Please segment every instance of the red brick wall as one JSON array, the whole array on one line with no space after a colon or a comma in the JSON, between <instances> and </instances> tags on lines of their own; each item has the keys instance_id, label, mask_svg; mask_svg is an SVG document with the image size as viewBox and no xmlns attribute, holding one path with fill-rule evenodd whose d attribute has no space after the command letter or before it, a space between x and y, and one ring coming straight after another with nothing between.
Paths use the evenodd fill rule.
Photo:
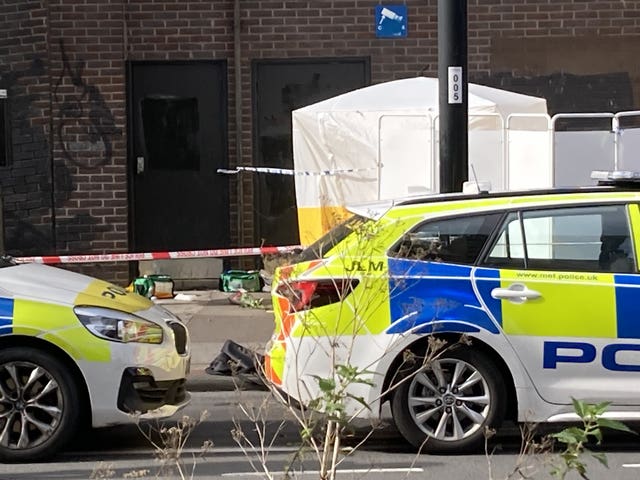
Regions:
<instances>
[{"instance_id":1,"label":"red brick wall","mask_svg":"<svg viewBox=\"0 0 640 480\"><path fill-rule=\"evenodd\" d=\"M47 14L43 1L3 2L0 6L0 87L7 90L8 97L5 101L11 119L12 157L8 165L0 168L0 189L4 211L4 229L5 247L18 254L36 250L47 252L53 252L53 234L51 224L51 172L49 159L49 82L46 73L46 56L38 56L37 52L47 52L46 22Z\"/></svg>"},{"instance_id":2,"label":"red brick wall","mask_svg":"<svg viewBox=\"0 0 640 480\"><path fill-rule=\"evenodd\" d=\"M55 239L57 253L112 252L124 252L128 250L128 198L127 189L125 64L124 5L122 0L90 0L79 2L63 0L48 0L49 47L52 117L52 135L55 181ZM99 273L103 277L122 282L128 278L128 269L126 264L108 266L103 264L79 269Z\"/></svg>"},{"instance_id":3,"label":"red brick wall","mask_svg":"<svg viewBox=\"0 0 640 480\"><path fill-rule=\"evenodd\" d=\"M379 40L374 33L374 9L379 0L240 0L241 11L242 153L236 152L235 75L233 32L234 0L58 0L40 1L18 0L0 5L0 71L6 84L6 73L26 70L39 57L45 70L15 80L11 93L21 101L12 103L14 123L14 167L1 170L7 243L10 254L128 251L128 206L126 149L126 60L167 60L228 59L228 124L230 165L252 164L252 141L251 61L255 59L360 56L370 56L372 83L423 74L433 77L437 72L437 0L408 0L408 38ZM478 78L494 84L507 81L516 86L521 75L528 78L529 88L540 88L541 78L560 72L567 61L576 74L627 73L634 91L633 103L637 108L640 76L633 61L640 32L640 2L625 0L468 0L469 78ZM233 244L254 245L252 177L241 176L243 197L238 200L236 178L232 181L230 211ZM102 276L122 281L128 271L121 265L86 266ZM583 48L589 41L596 47L603 38L615 43L620 61L612 62L605 50ZM99 115L100 140L94 143L91 137L91 113ZM52 197L55 201L55 219L49 218ZM55 174L51 182L51 157ZM20 235L27 235L30 241L25 243ZM68 60L65 70L63 50Z\"/></svg>"}]
</instances>

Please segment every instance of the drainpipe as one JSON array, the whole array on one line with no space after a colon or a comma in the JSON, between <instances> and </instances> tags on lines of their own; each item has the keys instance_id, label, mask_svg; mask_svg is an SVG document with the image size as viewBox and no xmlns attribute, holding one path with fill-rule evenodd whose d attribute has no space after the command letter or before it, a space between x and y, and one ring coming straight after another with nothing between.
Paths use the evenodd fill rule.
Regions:
<instances>
[{"instance_id":1,"label":"drainpipe","mask_svg":"<svg viewBox=\"0 0 640 480\"><path fill-rule=\"evenodd\" d=\"M51 243L50 247L52 252L57 252L57 230L56 207L55 168L54 145L55 139L54 135L55 127L54 125L55 119L53 107L53 90L52 61L52 43L51 20L52 10L50 0L46 4L47 13L46 26L47 70L49 97L49 133L48 137L49 145L50 176L51 188L50 198L51 206ZM3 244L3 253L5 252Z\"/></svg>"},{"instance_id":2,"label":"drainpipe","mask_svg":"<svg viewBox=\"0 0 640 480\"><path fill-rule=\"evenodd\" d=\"M233 22L234 34L234 65L235 87L235 136L236 158L236 166L242 165L242 96L241 73L241 40L240 36L241 32L240 15L240 0L234 0L234 18ZM242 210L244 189L243 186L243 175L239 173L237 183L237 226L238 238L241 246L245 246L245 238L243 226L243 221L244 215Z\"/></svg>"}]
</instances>

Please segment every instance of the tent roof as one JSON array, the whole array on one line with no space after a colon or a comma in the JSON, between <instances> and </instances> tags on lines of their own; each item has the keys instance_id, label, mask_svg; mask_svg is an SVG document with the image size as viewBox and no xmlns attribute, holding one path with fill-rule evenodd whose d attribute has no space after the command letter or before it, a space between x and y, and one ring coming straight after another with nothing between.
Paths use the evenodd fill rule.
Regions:
<instances>
[{"instance_id":1,"label":"tent roof","mask_svg":"<svg viewBox=\"0 0 640 480\"><path fill-rule=\"evenodd\" d=\"M307 114L312 113L345 111L398 112L437 112L439 104L439 79L430 77L414 77L377 84L352 91L293 111ZM506 116L511 113L547 113L546 99L516 93L475 84L468 83L469 96L468 103L470 112L479 111L495 110Z\"/></svg>"}]
</instances>

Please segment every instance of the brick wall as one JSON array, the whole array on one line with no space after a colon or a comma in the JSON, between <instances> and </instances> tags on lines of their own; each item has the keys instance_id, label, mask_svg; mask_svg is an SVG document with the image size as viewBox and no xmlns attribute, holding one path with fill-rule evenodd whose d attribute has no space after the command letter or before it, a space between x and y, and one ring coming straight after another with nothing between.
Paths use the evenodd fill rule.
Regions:
<instances>
[{"instance_id":1,"label":"brick wall","mask_svg":"<svg viewBox=\"0 0 640 480\"><path fill-rule=\"evenodd\" d=\"M6 247L11 254L127 251L129 247L126 141L126 60L169 60L228 59L228 120L230 165L253 163L252 130L251 63L252 59L363 56L370 57L372 83L418 75L437 75L437 0L407 0L409 19L407 39L375 39L373 11L379 0L240 0L242 118L235 119L234 0L48 0L5 0L0 7L0 79L11 91L14 165L1 170L0 184L4 203ZM633 61L640 37L640 2L595 0L468 0L469 75L473 81L552 95L549 79L564 75L593 76L594 80L584 88L609 88L599 76L609 75L623 99L614 104L603 94L600 103L639 107L640 69ZM230 207L232 245L253 245L253 181L249 175L232 179ZM122 282L128 271L123 265L94 265L81 268ZM561 108L583 109L579 95L567 105L561 105L564 95L557 93ZM237 152L235 138L237 124L241 130L241 152Z\"/></svg>"},{"instance_id":2,"label":"brick wall","mask_svg":"<svg viewBox=\"0 0 640 480\"><path fill-rule=\"evenodd\" d=\"M640 2L616 1L530 1L476 2L469 10L469 64L471 80L498 87L547 98L550 113L564 112L607 111L612 112L638 108L640 95L640 66L630 60L640 46Z\"/></svg>"},{"instance_id":3,"label":"brick wall","mask_svg":"<svg viewBox=\"0 0 640 480\"><path fill-rule=\"evenodd\" d=\"M55 183L55 239L57 253L119 252L128 250L128 197L127 193L126 122L124 6L121 0L89 0L81 2L50 0L48 6L50 75L51 85L53 159ZM122 282L128 277L128 267L123 265L99 265L100 276ZM92 272L99 267L77 267Z\"/></svg>"},{"instance_id":4,"label":"brick wall","mask_svg":"<svg viewBox=\"0 0 640 480\"><path fill-rule=\"evenodd\" d=\"M0 167L0 188L4 210L4 226L5 246L11 253L22 254L54 251L51 219L52 191L49 144L49 84L46 68L47 39L46 34L47 12L42 1L23 1L3 2L0 8L0 87L7 90L6 106L11 120L12 154L6 167Z\"/></svg>"}]
</instances>

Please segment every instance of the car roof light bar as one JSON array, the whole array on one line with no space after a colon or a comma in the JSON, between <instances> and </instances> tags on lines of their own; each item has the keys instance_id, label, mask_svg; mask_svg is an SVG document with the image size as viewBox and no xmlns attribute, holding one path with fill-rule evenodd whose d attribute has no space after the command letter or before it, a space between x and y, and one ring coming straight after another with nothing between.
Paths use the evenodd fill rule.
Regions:
<instances>
[{"instance_id":1,"label":"car roof light bar","mask_svg":"<svg viewBox=\"0 0 640 480\"><path fill-rule=\"evenodd\" d=\"M630 182L640 182L640 172L632 171L617 170L615 171L592 171L591 175L591 179L596 180L600 182L605 182L608 184L614 184L617 182L629 183Z\"/></svg>"}]
</instances>

